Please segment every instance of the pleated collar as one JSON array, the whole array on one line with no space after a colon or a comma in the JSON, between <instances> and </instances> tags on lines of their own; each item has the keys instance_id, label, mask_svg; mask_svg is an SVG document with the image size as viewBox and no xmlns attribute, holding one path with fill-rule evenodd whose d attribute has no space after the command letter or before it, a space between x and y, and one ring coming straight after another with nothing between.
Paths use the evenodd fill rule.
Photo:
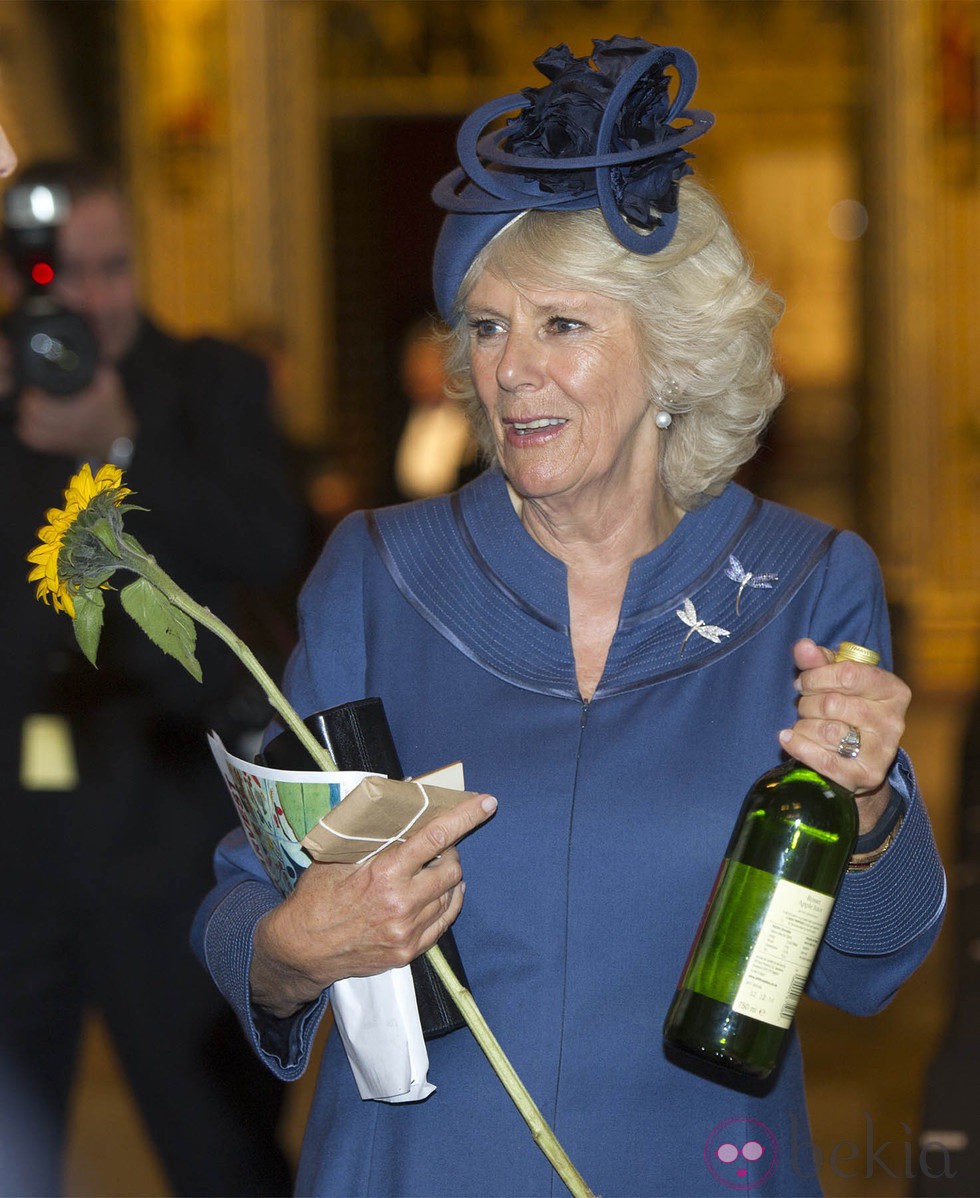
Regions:
<instances>
[{"instance_id":1,"label":"pleated collar","mask_svg":"<svg viewBox=\"0 0 980 1198\"><path fill-rule=\"evenodd\" d=\"M515 513L502 472L493 468L453 495L373 513L371 534L398 588L427 621L478 664L519 687L578 698L570 639L566 566L532 539ZM825 551L834 534L826 525L774 504L761 502L737 484L729 484L721 495L696 511L686 513L663 543L632 563L618 627L595 698L699 668L754 634L784 606Z\"/></svg>"}]
</instances>

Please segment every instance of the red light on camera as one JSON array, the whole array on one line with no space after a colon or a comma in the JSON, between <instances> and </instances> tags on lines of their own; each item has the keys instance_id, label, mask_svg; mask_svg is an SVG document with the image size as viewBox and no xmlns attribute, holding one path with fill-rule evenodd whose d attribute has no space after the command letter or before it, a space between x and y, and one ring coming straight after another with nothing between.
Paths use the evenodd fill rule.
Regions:
<instances>
[{"instance_id":1,"label":"red light on camera","mask_svg":"<svg viewBox=\"0 0 980 1198\"><path fill-rule=\"evenodd\" d=\"M43 286L50 284L53 280L55 276L53 268L47 263L42 261L34 264L31 270L31 278L37 284Z\"/></svg>"}]
</instances>

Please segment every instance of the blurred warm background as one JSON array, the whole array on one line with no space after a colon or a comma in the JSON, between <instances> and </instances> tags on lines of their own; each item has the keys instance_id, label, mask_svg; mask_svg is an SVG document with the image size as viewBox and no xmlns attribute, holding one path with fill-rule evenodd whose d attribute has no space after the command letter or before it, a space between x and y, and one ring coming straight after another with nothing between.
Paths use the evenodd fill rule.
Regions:
<instances>
[{"instance_id":1,"label":"blurred warm background","mask_svg":"<svg viewBox=\"0 0 980 1198\"><path fill-rule=\"evenodd\" d=\"M0 117L22 159L80 151L119 165L136 198L143 285L150 309L176 330L212 330L260 348L274 365L281 421L301 463L311 503L327 524L338 507L390 501L395 436L406 415L396 373L404 330L431 310L427 268L440 214L428 203L429 186L453 163L452 136L460 117L481 101L530 83L532 57L561 40L585 54L593 36L637 35L690 48L702 69L696 103L717 113L717 130L697 146L697 172L724 200L758 265L789 303L777 342L790 394L745 482L767 495L860 531L880 554L892 603L898 666L916 692L908 739L951 871L953 916L927 965L883 1015L864 1021L809 1006L802 1015L817 1144L828 1159L822 1180L829 1196L919 1193L923 1073L947 1026L965 942L968 869L953 869L974 826L961 758L966 709L980 675L980 367L977 350L980 232L978 57L980 8L973 0L263 0L6 0L0 7ZM168 1192L96 1023L79 1078L68 1186L72 1195L164 1195ZM301 1083L291 1096L285 1138L295 1152L308 1090ZM829 1166L834 1146L850 1143L861 1152ZM891 1142L875 1161L866 1152L873 1125L875 1147Z\"/></svg>"}]
</instances>

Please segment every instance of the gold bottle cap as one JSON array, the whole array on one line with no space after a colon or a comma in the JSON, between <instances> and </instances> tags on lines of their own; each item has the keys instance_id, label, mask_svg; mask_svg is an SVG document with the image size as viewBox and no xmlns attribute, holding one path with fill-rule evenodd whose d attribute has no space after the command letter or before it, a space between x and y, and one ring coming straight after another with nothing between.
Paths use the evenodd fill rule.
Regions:
<instances>
[{"instance_id":1,"label":"gold bottle cap","mask_svg":"<svg viewBox=\"0 0 980 1198\"><path fill-rule=\"evenodd\" d=\"M880 663L880 654L875 651L852 642L845 641L840 643L835 655L835 661L852 660L876 666Z\"/></svg>"}]
</instances>

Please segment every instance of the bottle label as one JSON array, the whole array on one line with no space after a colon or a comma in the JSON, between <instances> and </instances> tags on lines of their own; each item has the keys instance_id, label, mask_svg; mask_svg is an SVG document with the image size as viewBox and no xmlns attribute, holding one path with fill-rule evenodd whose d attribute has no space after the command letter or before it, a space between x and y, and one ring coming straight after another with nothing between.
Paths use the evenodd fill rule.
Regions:
<instances>
[{"instance_id":1,"label":"bottle label","mask_svg":"<svg viewBox=\"0 0 980 1198\"><path fill-rule=\"evenodd\" d=\"M781 878L776 883L758 934L731 1005L735 1012L783 1028L790 1026L802 991L831 913L834 898Z\"/></svg>"}]
</instances>

